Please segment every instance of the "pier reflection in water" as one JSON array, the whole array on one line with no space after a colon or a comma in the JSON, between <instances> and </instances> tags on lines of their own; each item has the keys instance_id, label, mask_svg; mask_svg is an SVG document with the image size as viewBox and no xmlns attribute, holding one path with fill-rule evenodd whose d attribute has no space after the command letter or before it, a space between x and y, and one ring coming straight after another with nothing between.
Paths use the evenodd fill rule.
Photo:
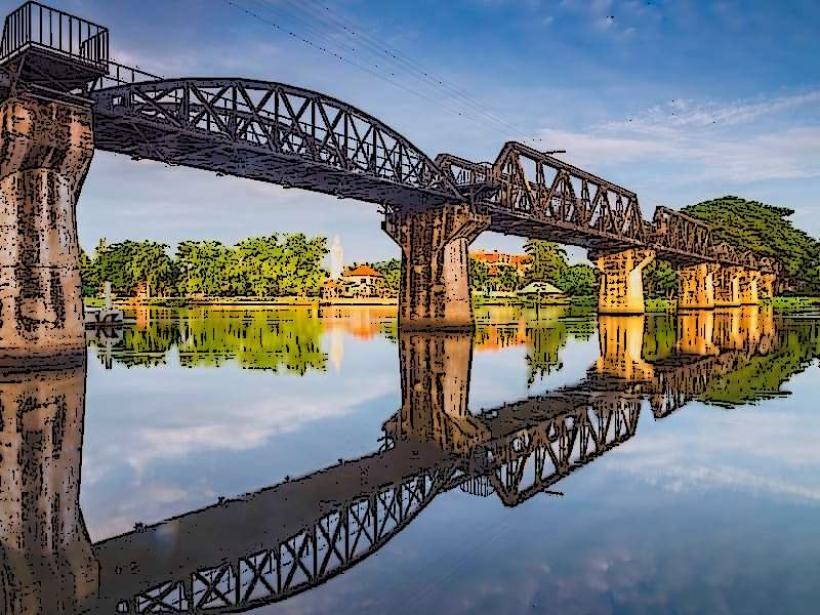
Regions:
<instances>
[{"instance_id":1,"label":"pier reflection in water","mask_svg":"<svg viewBox=\"0 0 820 615\"><path fill-rule=\"evenodd\" d=\"M818 320L790 321L758 307L670 316L600 316L595 324L583 319L483 323L475 333L397 333L392 319L372 314L363 319L336 314L320 320L314 315L278 318L274 329L265 314L225 315L202 322L166 314L144 319L120 338L94 340L95 352L105 366L161 364L175 346L181 365L219 365L230 359L242 366L297 374L328 369L328 361L342 362L332 333L341 329L360 338L383 335L399 344L401 408L383 409L381 433L369 452L254 492L91 544L78 501L85 392L86 363L32 374L5 374L0 382L3 415L2 588L6 612L56 612L86 609L95 612L231 612L282 601L331 579L376 553L444 495L454 491L497 499L506 507L517 507L540 494L560 494L563 480L635 438L643 406L647 403L655 420L663 419L695 400L729 407L781 395L782 385L818 357ZM572 334L582 339L597 330L599 357L574 384L488 409L471 411L470 388L481 384L471 371L476 351L521 345L527 349L528 383L561 366L559 352ZM331 342L328 353L320 338L327 329ZM545 561L544 566L561 566L560 561Z\"/></svg>"}]
</instances>

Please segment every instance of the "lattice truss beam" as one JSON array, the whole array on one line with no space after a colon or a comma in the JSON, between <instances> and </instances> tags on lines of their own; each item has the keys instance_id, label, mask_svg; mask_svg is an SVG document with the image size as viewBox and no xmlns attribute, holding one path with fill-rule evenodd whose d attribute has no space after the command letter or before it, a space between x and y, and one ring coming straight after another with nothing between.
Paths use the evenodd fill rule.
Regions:
<instances>
[{"instance_id":1,"label":"lattice truss beam","mask_svg":"<svg viewBox=\"0 0 820 615\"><path fill-rule=\"evenodd\" d=\"M93 92L100 126L96 130L100 147L183 165L188 165L263 179L266 170L271 174L270 181L391 205L442 203L458 197L458 193L448 179L428 157L405 138L375 118L350 105L319 93L279 83L247 80L187 79L130 83ZM259 155L264 165L253 165ZM390 191L391 186L403 189Z\"/></svg>"},{"instance_id":2,"label":"lattice truss beam","mask_svg":"<svg viewBox=\"0 0 820 615\"><path fill-rule=\"evenodd\" d=\"M537 236L540 232L552 239L592 248L643 246L655 248L660 256L683 263L711 261L777 273L777 265L773 259L761 258L734 249L727 244L715 244L709 225L692 217L665 207L657 207L652 222L644 221L636 193L518 142L507 142L494 163L477 163L449 154L439 154L436 163L468 200L498 215L509 214L518 219L507 222L498 217L494 221L495 230Z\"/></svg>"},{"instance_id":3,"label":"lattice truss beam","mask_svg":"<svg viewBox=\"0 0 820 615\"><path fill-rule=\"evenodd\" d=\"M394 485L389 485L370 495L353 500L333 509L313 524L278 545L214 567L195 571L184 579L170 580L134 595L128 606L137 613L235 612L281 600L319 584L342 572L380 548L411 521L442 489L453 478L454 466L428 470Z\"/></svg>"},{"instance_id":4,"label":"lattice truss beam","mask_svg":"<svg viewBox=\"0 0 820 615\"><path fill-rule=\"evenodd\" d=\"M556 483L587 463L635 435L640 412L640 398L621 394L613 395L601 394L554 418L527 429L523 429L487 447L485 453L492 468L488 473L490 484L506 506L515 506L532 497L547 490Z\"/></svg>"},{"instance_id":5,"label":"lattice truss beam","mask_svg":"<svg viewBox=\"0 0 820 615\"><path fill-rule=\"evenodd\" d=\"M492 212L507 213L530 222L535 222L572 231L581 231L585 237L592 239L641 243L645 241L645 229L641 217L637 196L632 192L553 157L516 142L507 142L494 163L475 163L447 154L438 157L437 162L444 172L449 174L451 181L474 197L479 197Z\"/></svg>"}]
</instances>

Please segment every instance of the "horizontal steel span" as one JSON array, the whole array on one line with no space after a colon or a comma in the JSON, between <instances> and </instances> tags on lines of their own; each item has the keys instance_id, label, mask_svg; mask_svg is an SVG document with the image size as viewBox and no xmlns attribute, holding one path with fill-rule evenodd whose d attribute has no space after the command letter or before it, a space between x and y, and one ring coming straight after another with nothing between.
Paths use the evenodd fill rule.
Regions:
<instances>
[{"instance_id":1,"label":"horizontal steel span","mask_svg":"<svg viewBox=\"0 0 820 615\"><path fill-rule=\"evenodd\" d=\"M737 250L728 244L716 242L708 224L667 207L657 207L652 221L644 220L637 196L634 192L561 160L520 143L507 142L494 162L477 163L449 154L441 154L435 158L438 166L468 199L482 210L492 214L490 230L515 235L545 239L599 251L621 250L631 248L653 248L659 257L681 265L709 262L774 272L777 266L773 259L757 258L752 252Z\"/></svg>"},{"instance_id":2,"label":"horizontal steel span","mask_svg":"<svg viewBox=\"0 0 820 615\"><path fill-rule=\"evenodd\" d=\"M428 207L461 200L458 190L436 164L399 133L355 107L320 93L280 83L237 79L179 79L132 83L94 91L96 144L99 149L203 169L395 207Z\"/></svg>"},{"instance_id":3,"label":"horizontal steel span","mask_svg":"<svg viewBox=\"0 0 820 615\"><path fill-rule=\"evenodd\" d=\"M553 240L599 252L643 248L655 249L656 255L681 265L711 262L777 274L777 263L717 242L708 226L675 210L658 207L651 221L644 220L635 192L513 140L505 144L494 163L476 163L445 153L433 160L398 132L362 110L325 94L281 83L246 79L195 78L163 79L112 62L108 56L109 36L107 28L30 1L7 17L0 46L0 88L10 92L26 91L51 100L67 99L94 106L94 136L99 149L334 195L378 204L390 209L412 210L466 203L491 216L490 231Z\"/></svg>"},{"instance_id":4,"label":"horizontal steel span","mask_svg":"<svg viewBox=\"0 0 820 615\"><path fill-rule=\"evenodd\" d=\"M707 224L672 209L658 207L651 221L644 220L635 192L520 143L507 142L494 163L476 163L445 153L432 160L399 133L364 112L327 95L280 83L237 79L158 79L119 84L93 91L96 145L99 149L186 166L376 203L392 209L422 209L466 202L492 215L490 230L508 234L547 239L600 251L645 247L655 249L660 257L678 264L710 262L774 272L775 262L715 241ZM108 82L125 72L116 64L116 73Z\"/></svg>"}]
</instances>

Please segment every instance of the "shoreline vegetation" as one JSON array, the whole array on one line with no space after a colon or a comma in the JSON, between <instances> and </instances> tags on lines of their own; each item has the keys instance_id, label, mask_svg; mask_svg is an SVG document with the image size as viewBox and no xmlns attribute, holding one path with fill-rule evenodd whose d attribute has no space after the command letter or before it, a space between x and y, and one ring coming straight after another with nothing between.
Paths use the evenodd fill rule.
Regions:
<instances>
[{"instance_id":1,"label":"shoreline vegetation","mask_svg":"<svg viewBox=\"0 0 820 615\"><path fill-rule=\"evenodd\" d=\"M167 297L139 298L133 297L114 297L114 306L127 308L144 307L191 307L200 306L273 307L363 307L372 306L397 307L398 303L396 298L370 298L322 300L318 297L296 296L254 297L178 297ZM539 301L527 298L503 297L493 297L489 298L474 293L473 302L474 307L491 306L528 307L542 306L595 307L597 303L595 296L577 296L562 300L545 298ZM768 305L780 310L796 310L820 308L820 296L780 296L761 301L761 305ZM646 313L673 312L677 310L676 300L651 298L645 301ZM85 308L102 307L103 299L95 297L84 297Z\"/></svg>"},{"instance_id":2,"label":"shoreline vegetation","mask_svg":"<svg viewBox=\"0 0 820 615\"><path fill-rule=\"evenodd\" d=\"M179 242L174 251L166 244L150 241L99 242L92 254L81 253L81 274L83 294L92 306L107 281L121 303L174 306L198 305L396 305L401 282L401 262L395 258L370 263L334 264L342 269L332 274L323 266L330 252L327 237L292 233L274 233L266 236L248 237L231 246L212 240ZM728 243L755 255L775 258L782 266L777 297L769 302L776 307L788 309L814 306L820 291L820 242L791 225L792 210L729 196L685 207L682 211L711 225L713 241ZM600 274L588 263L570 264L564 247L552 241L530 239L524 243L524 255L478 252L469 254L469 279L475 305L552 305L595 306ZM657 259L642 270L647 312L662 312L675 310L680 274L671 262Z\"/></svg>"}]
</instances>

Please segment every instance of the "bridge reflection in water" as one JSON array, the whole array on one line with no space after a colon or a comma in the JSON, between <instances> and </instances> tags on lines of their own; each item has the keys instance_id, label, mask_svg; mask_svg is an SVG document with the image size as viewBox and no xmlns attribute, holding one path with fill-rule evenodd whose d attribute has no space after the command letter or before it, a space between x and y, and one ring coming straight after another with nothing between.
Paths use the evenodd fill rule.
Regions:
<instances>
[{"instance_id":1,"label":"bridge reflection in water","mask_svg":"<svg viewBox=\"0 0 820 615\"><path fill-rule=\"evenodd\" d=\"M731 405L778 394L780 385L807 365L819 352L816 324L778 321L770 309L746 308L679 315L670 341L650 329L659 323L644 316L603 316L598 319L600 357L578 384L476 414L469 412L470 373L474 341L469 334L437 332L401 332L400 341L402 407L383 423L384 440L371 455L325 468L301 477L91 545L78 502L85 390L85 363L33 374L4 373L0 383L2 409L2 567L0 571L5 612L25 613L82 610L94 612L233 612L281 600L327 581L378 550L442 493L456 489L479 496L497 496L507 506L515 506L539 494L548 493L567 476L635 436L643 402L648 402L656 419L663 419L693 399Z\"/></svg>"}]
</instances>

